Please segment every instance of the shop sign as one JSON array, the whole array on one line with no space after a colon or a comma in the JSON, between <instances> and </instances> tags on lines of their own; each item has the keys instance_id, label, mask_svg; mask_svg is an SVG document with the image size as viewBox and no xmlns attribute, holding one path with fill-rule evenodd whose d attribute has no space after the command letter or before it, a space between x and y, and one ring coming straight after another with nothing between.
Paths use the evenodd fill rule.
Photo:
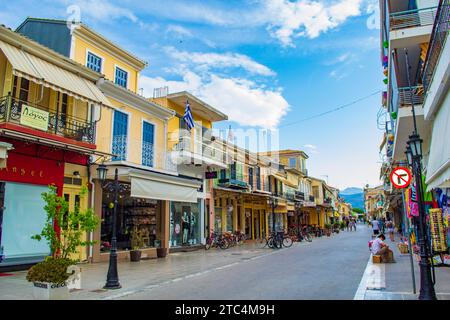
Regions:
<instances>
[{"instance_id":1,"label":"shop sign","mask_svg":"<svg viewBox=\"0 0 450 320\"><path fill-rule=\"evenodd\" d=\"M213 171L209 172L205 172L205 179L216 179L217 177L217 171Z\"/></svg>"},{"instance_id":2,"label":"shop sign","mask_svg":"<svg viewBox=\"0 0 450 320\"><path fill-rule=\"evenodd\" d=\"M22 108L20 120L20 124L38 129L44 131L48 131L49 113L47 112L30 106L23 104Z\"/></svg>"},{"instance_id":3,"label":"shop sign","mask_svg":"<svg viewBox=\"0 0 450 320\"><path fill-rule=\"evenodd\" d=\"M10 152L9 151L7 167L0 169L0 180L14 182L47 185L54 184L58 186L62 186L64 177L64 164L53 160L42 159Z\"/></svg>"}]
</instances>

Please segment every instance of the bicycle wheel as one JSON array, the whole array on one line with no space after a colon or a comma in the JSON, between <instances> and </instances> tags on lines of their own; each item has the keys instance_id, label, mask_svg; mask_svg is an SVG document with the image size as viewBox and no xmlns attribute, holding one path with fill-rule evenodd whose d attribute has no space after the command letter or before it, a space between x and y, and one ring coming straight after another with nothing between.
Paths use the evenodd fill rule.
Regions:
<instances>
[{"instance_id":1,"label":"bicycle wheel","mask_svg":"<svg viewBox=\"0 0 450 320\"><path fill-rule=\"evenodd\" d=\"M218 244L220 248L224 250L229 248L230 244L229 243L226 239L222 239L219 243L220 244Z\"/></svg>"},{"instance_id":2,"label":"bicycle wheel","mask_svg":"<svg viewBox=\"0 0 450 320\"><path fill-rule=\"evenodd\" d=\"M292 239L289 237L285 237L283 240L282 245L285 247L291 247L293 243Z\"/></svg>"},{"instance_id":3,"label":"bicycle wheel","mask_svg":"<svg viewBox=\"0 0 450 320\"><path fill-rule=\"evenodd\" d=\"M211 247L211 243L212 243L211 239L207 239L205 246L205 250L209 250Z\"/></svg>"},{"instance_id":4,"label":"bicycle wheel","mask_svg":"<svg viewBox=\"0 0 450 320\"><path fill-rule=\"evenodd\" d=\"M312 237L308 234L305 235L305 240L308 242L312 242Z\"/></svg>"}]
</instances>

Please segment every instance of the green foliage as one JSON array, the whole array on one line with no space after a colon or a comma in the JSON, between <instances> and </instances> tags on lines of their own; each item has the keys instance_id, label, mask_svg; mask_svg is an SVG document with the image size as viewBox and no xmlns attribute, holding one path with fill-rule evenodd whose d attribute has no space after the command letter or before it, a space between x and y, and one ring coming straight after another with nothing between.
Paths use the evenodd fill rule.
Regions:
<instances>
[{"instance_id":1,"label":"green foliage","mask_svg":"<svg viewBox=\"0 0 450 320\"><path fill-rule=\"evenodd\" d=\"M325 223L324 226L325 229L331 229L332 225L329 223Z\"/></svg>"},{"instance_id":2,"label":"green foliage","mask_svg":"<svg viewBox=\"0 0 450 320\"><path fill-rule=\"evenodd\" d=\"M47 282L56 284L60 284L65 283L71 274L67 273L67 268L71 265L75 264L75 261L69 259L48 257L44 261L37 264L30 268L27 274L26 279L30 282Z\"/></svg>"},{"instance_id":3,"label":"green foliage","mask_svg":"<svg viewBox=\"0 0 450 320\"><path fill-rule=\"evenodd\" d=\"M364 210L360 208L352 208L352 211L359 214L363 214L364 212Z\"/></svg>"},{"instance_id":4,"label":"green foliage","mask_svg":"<svg viewBox=\"0 0 450 320\"><path fill-rule=\"evenodd\" d=\"M144 248L145 244L144 240L142 236L141 231L139 231L137 227L134 227L134 228L131 233L131 244L132 250L138 250L142 248Z\"/></svg>"},{"instance_id":5,"label":"green foliage","mask_svg":"<svg viewBox=\"0 0 450 320\"><path fill-rule=\"evenodd\" d=\"M341 221L340 224L340 229L343 230L346 228L346 224L345 221Z\"/></svg>"},{"instance_id":6,"label":"green foliage","mask_svg":"<svg viewBox=\"0 0 450 320\"><path fill-rule=\"evenodd\" d=\"M41 193L46 204L44 208L47 214L46 223L40 234L34 235L31 238L40 241L45 239L50 246L53 258L69 259L70 255L77 253L78 247L96 243L82 240L84 233L88 233L94 231L99 224L100 220L90 208L82 211L77 203L74 211L69 211L69 203L62 197L58 197L56 187L51 185L48 192ZM80 204L87 193L87 188L83 187L80 194ZM60 237L55 230L55 222L60 228Z\"/></svg>"}]
</instances>

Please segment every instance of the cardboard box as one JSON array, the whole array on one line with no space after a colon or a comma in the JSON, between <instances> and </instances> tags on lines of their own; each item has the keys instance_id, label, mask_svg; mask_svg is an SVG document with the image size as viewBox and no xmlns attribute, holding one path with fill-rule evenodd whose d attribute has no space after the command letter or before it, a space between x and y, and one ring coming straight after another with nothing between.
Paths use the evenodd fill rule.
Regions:
<instances>
[{"instance_id":1,"label":"cardboard box","mask_svg":"<svg viewBox=\"0 0 450 320\"><path fill-rule=\"evenodd\" d=\"M381 256L379 255L373 255L372 258L372 262L375 263L382 263L381 258Z\"/></svg>"}]
</instances>

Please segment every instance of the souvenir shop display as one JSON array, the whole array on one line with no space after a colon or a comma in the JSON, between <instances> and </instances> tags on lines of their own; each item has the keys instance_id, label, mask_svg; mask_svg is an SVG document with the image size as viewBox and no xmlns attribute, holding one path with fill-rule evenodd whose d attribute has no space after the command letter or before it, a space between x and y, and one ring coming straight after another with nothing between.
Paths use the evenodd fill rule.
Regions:
<instances>
[{"instance_id":1,"label":"souvenir shop display","mask_svg":"<svg viewBox=\"0 0 450 320\"><path fill-rule=\"evenodd\" d=\"M144 199L138 199L134 198L125 208L126 224L130 229L137 228L141 235L144 241L145 245L149 246L153 246L156 238L157 228L157 221L156 212L157 202L152 200Z\"/></svg>"},{"instance_id":2,"label":"souvenir shop display","mask_svg":"<svg viewBox=\"0 0 450 320\"><path fill-rule=\"evenodd\" d=\"M443 252L447 251L446 234L445 236L444 224L442 214L442 209L438 208L430 209L429 208L430 225L430 229L432 241L432 247L434 252Z\"/></svg>"}]
</instances>

